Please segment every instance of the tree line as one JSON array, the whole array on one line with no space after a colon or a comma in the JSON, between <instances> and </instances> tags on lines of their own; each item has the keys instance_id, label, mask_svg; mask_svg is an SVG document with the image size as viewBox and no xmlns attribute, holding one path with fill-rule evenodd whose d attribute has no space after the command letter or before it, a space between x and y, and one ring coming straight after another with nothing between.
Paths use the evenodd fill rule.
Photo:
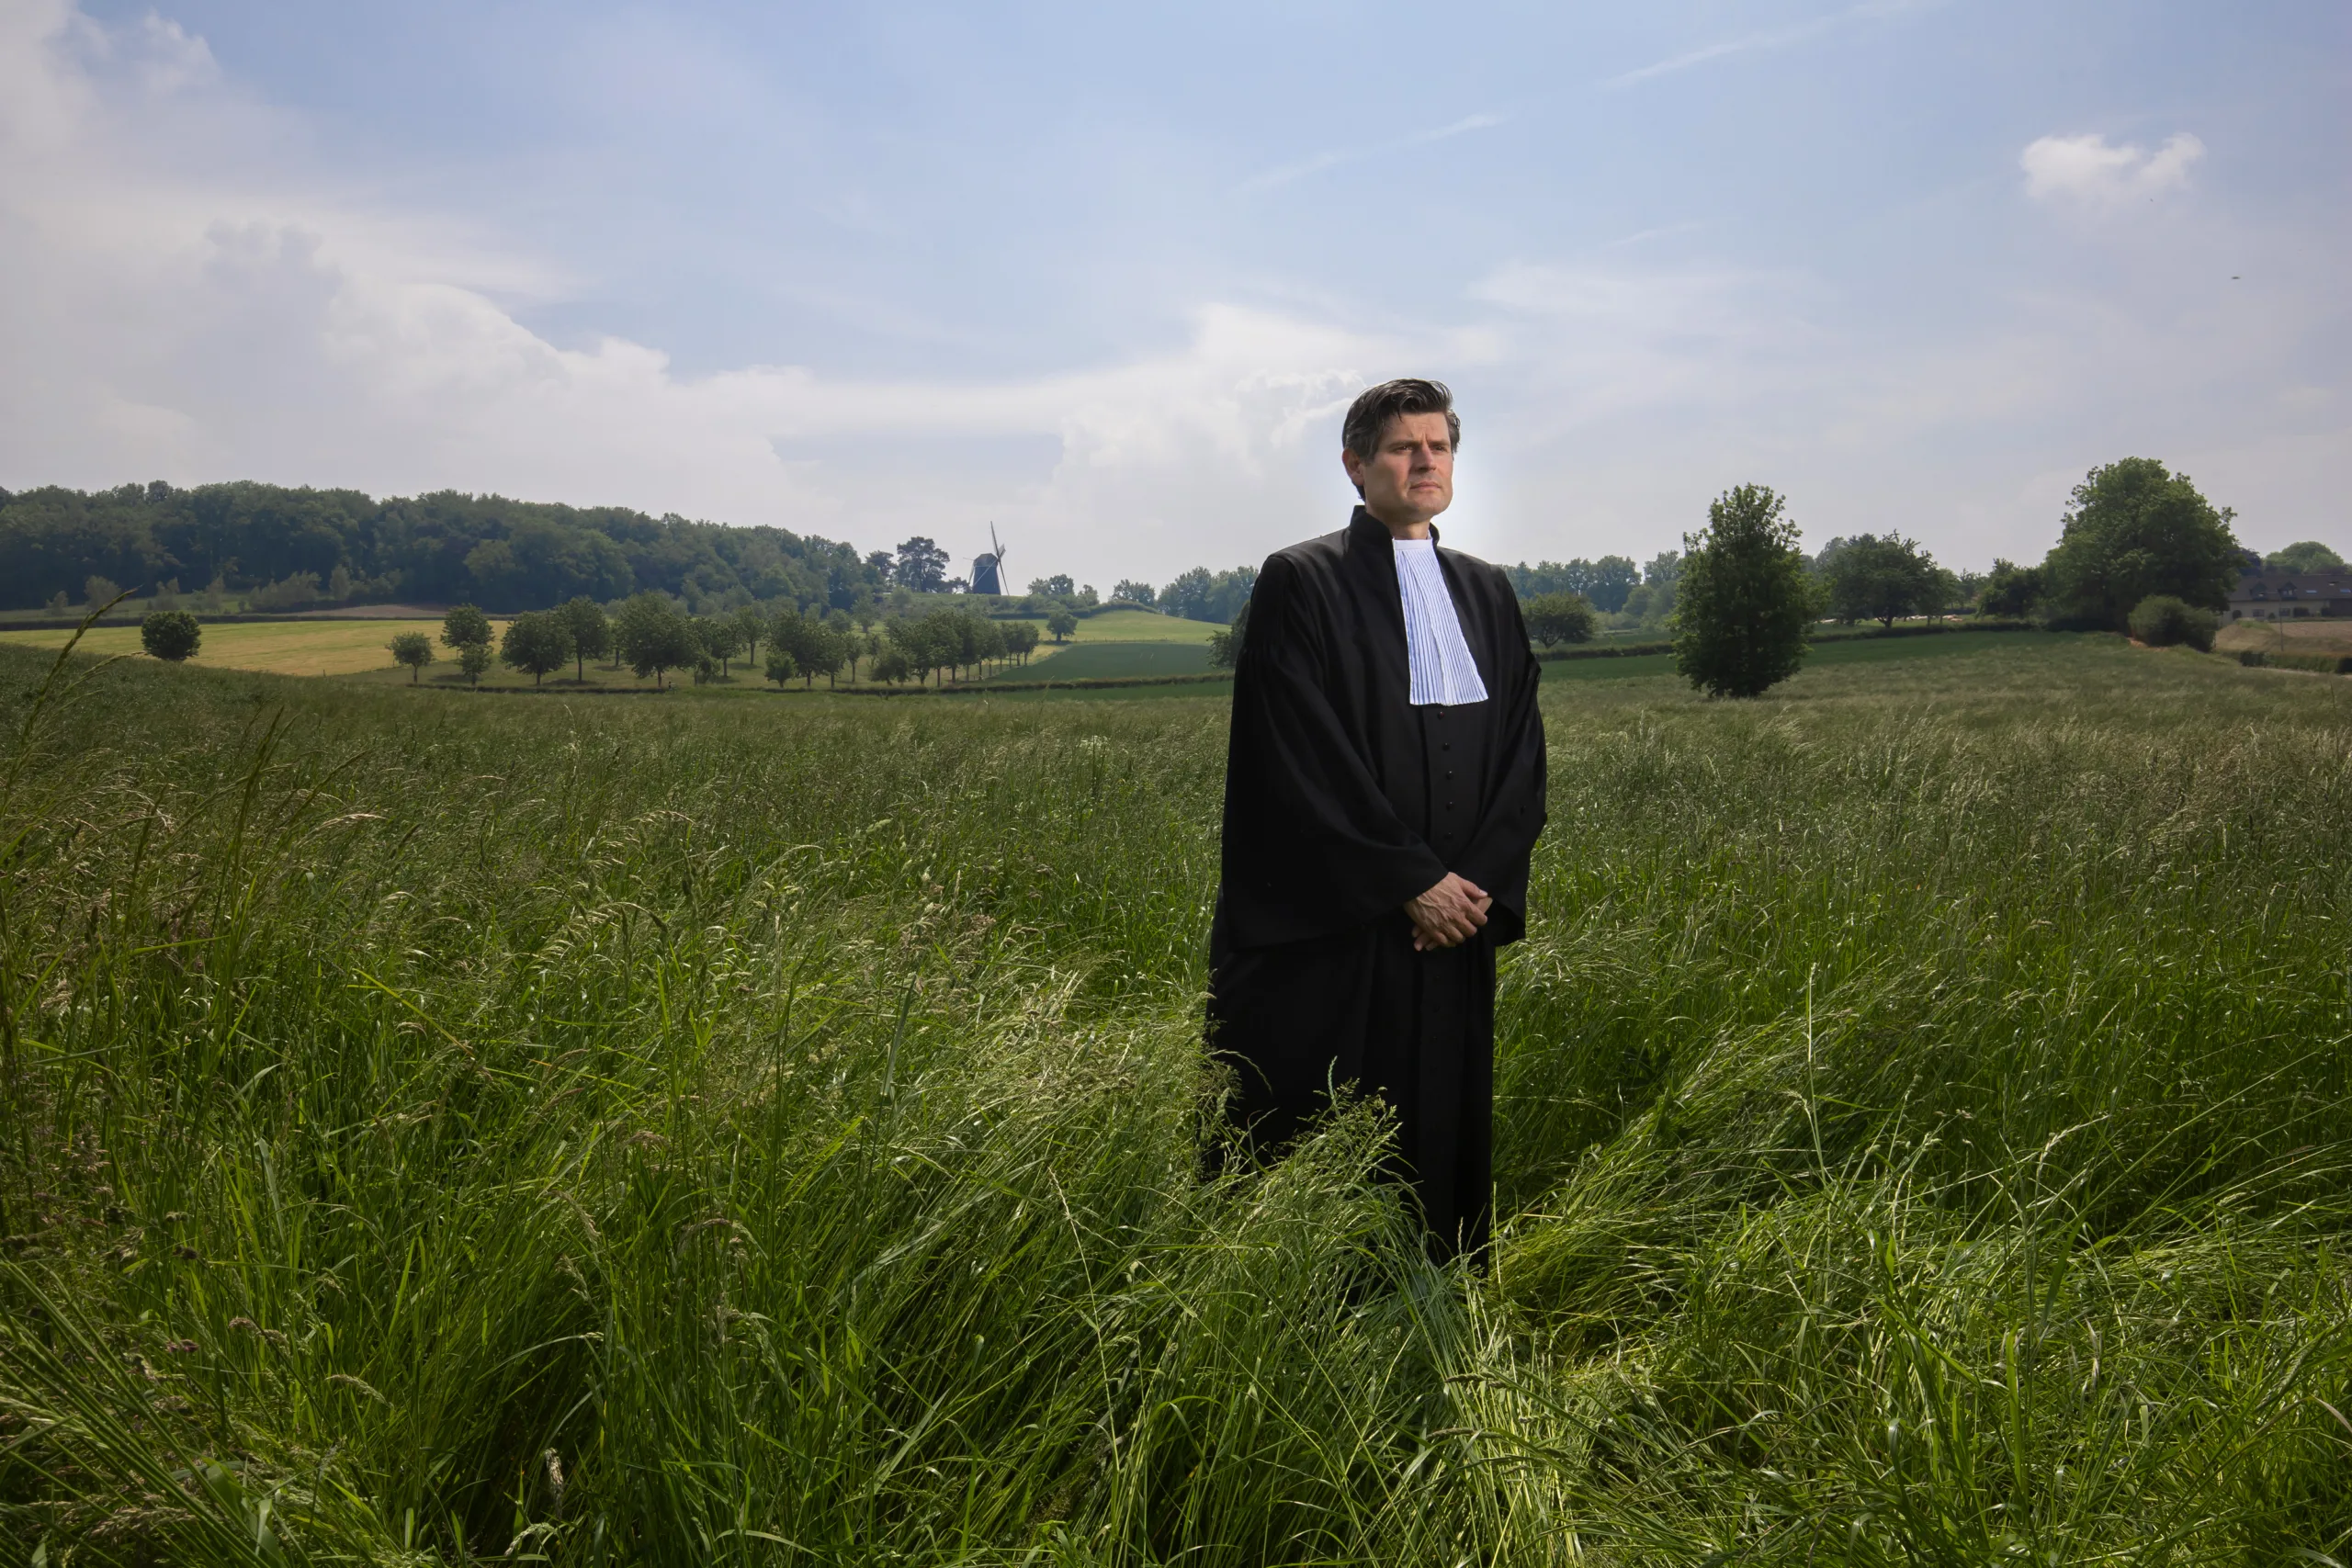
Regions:
<instances>
[{"instance_id":1,"label":"tree line","mask_svg":"<svg viewBox=\"0 0 2352 1568\"><path fill-rule=\"evenodd\" d=\"M782 600L843 610L886 592L899 578L896 557L773 526L734 527L616 507L577 507L446 491L378 501L357 491L294 488L244 481L181 489L160 481L89 493L54 486L0 495L0 608L62 607L98 579L220 614L232 597L255 610L293 609L313 602L468 601L499 611L546 608L580 595L608 604L649 589L674 594L696 609L729 600Z\"/></svg>"},{"instance_id":2,"label":"tree line","mask_svg":"<svg viewBox=\"0 0 2352 1568\"><path fill-rule=\"evenodd\" d=\"M2153 458L2129 457L2093 468L2071 492L2056 543L2035 568L2002 560L1972 585L1944 570L1917 543L1894 533L1837 540L1814 558L1804 556L1782 498L1765 486L1745 485L1727 491L1711 506L1707 529L1686 536L1674 625L1676 666L1694 685L1719 696L1755 696L1794 671L1804 658L1810 623L1823 615L1848 621L1939 613L1962 599L1980 615L2030 617L2052 628L2127 632L2145 642L2211 647L2232 586L2248 570L2341 570L2336 552L2315 541L2299 543L2267 559L2242 547L2233 531L2233 510L2213 505L2188 479Z\"/></svg>"},{"instance_id":3,"label":"tree line","mask_svg":"<svg viewBox=\"0 0 2352 1568\"><path fill-rule=\"evenodd\" d=\"M2286 573L2345 570L2336 552L2320 542L2300 542L2265 558L2240 546L2230 526L2235 513L2207 501L2189 479L2154 459L2129 457L2094 469L2075 489L2060 522L2060 538L2038 566L1996 559L1989 571L1951 570L1917 541L1895 530L1830 538L1815 554L1795 556L1812 617L1850 624L1962 614L2033 619L2060 628L2126 630L2133 609L2151 597L2177 600L2192 611L2219 612L2240 573L2257 567ZM1625 557L1508 568L1538 641L1575 640L1579 621L1568 599L1579 599L1599 616L1672 631L1688 556L1668 550L1638 572ZM1555 637L1538 626L1540 605Z\"/></svg>"},{"instance_id":4,"label":"tree line","mask_svg":"<svg viewBox=\"0 0 2352 1568\"><path fill-rule=\"evenodd\" d=\"M468 682L477 683L494 660L540 682L570 664L582 682L589 662L607 660L662 687L672 673L685 673L697 682L731 680L738 660L781 685L798 679L807 688L821 676L832 686L841 676L888 682L961 680L968 671L982 678L1007 662L1025 662L1042 637L1033 622L996 622L967 608L935 608L924 614L885 619L842 611L807 614L796 606L746 604L716 615L690 615L667 594L648 591L632 596L612 611L582 595L550 610L517 613L499 634L481 606L461 604L447 610L437 642L452 653ZM441 657L433 636L408 630L387 644L396 662L411 670L413 683ZM175 616L196 625L184 612L156 612L150 623Z\"/></svg>"},{"instance_id":5,"label":"tree line","mask_svg":"<svg viewBox=\"0 0 2352 1568\"><path fill-rule=\"evenodd\" d=\"M904 615L919 596L962 593L948 551L926 535L863 554L852 545L769 525L733 526L617 507L578 507L447 491L377 500L360 491L237 481L183 489L158 481L87 492L57 486L0 493L0 610L105 604L127 589L159 609L274 612L353 603L469 603L499 614L548 609L582 597L610 606L644 591L668 593L694 615L720 615L749 603L789 603L804 612L860 614L885 605ZM1110 599L1204 622L1228 623L1249 598L1256 569L1245 566L1219 573L1195 567L1163 587L1123 580ZM1032 581L1024 610L1093 610L1105 604L1094 588L1061 573Z\"/></svg>"}]
</instances>

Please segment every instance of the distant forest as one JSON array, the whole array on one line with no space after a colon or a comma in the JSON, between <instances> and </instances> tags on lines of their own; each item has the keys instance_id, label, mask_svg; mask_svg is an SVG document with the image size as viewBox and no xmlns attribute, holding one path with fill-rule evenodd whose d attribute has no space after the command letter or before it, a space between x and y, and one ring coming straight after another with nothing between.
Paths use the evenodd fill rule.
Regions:
<instances>
[{"instance_id":1,"label":"distant forest","mask_svg":"<svg viewBox=\"0 0 2352 1568\"><path fill-rule=\"evenodd\" d=\"M446 492L377 501L357 491L300 489L247 481L181 489L159 481L88 493L55 486L0 495L0 609L37 608L61 595L78 602L94 576L143 594L168 584L191 596L210 590L249 596L277 584L304 584L316 598L360 602L475 603L496 612L542 608L580 594L608 603L648 589L677 594L695 612L752 598L852 609L862 595L880 597L896 579L894 556L771 526L729 526L614 507L581 507ZM303 597L300 588L276 597L288 603Z\"/></svg>"},{"instance_id":2,"label":"distant forest","mask_svg":"<svg viewBox=\"0 0 2352 1568\"><path fill-rule=\"evenodd\" d=\"M496 614L547 608L581 594L608 604L650 589L675 595L692 614L716 613L753 600L852 612L904 590L918 594L962 591L948 553L924 536L862 555L854 546L769 525L736 526L614 507L582 507L448 491L378 501L356 490L310 490L245 480L181 489L158 481L88 492L56 486L0 494L0 611L83 605L94 586L207 609L295 610L321 604L472 603ZM1575 592L1601 612L1655 620L1671 607L1679 556L1669 550L1643 566L1621 556L1504 568L1521 598ZM1118 581L1109 602L1147 606L1188 619L1229 625L1248 602L1257 570L1245 566L1220 572L1195 567L1161 588L1136 579ZM1030 581L1026 604L1057 601L1083 611L1103 603L1094 589L1059 574Z\"/></svg>"}]
</instances>

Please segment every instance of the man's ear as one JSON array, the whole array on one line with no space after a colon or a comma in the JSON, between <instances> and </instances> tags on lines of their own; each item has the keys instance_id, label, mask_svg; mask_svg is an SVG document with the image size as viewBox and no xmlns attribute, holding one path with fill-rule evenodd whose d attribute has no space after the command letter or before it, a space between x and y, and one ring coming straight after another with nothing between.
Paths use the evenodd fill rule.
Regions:
<instances>
[{"instance_id":1,"label":"man's ear","mask_svg":"<svg viewBox=\"0 0 2352 1568\"><path fill-rule=\"evenodd\" d=\"M1352 449L1343 445L1341 455L1343 470L1361 498L1364 492L1363 471L1363 464Z\"/></svg>"}]
</instances>

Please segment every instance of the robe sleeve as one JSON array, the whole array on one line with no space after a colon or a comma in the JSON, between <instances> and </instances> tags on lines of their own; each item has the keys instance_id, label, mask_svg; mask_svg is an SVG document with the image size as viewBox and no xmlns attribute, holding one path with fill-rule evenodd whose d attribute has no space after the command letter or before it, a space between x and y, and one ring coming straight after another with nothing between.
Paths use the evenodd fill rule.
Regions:
<instances>
[{"instance_id":1,"label":"robe sleeve","mask_svg":"<svg viewBox=\"0 0 2352 1568\"><path fill-rule=\"evenodd\" d=\"M1487 807L1453 869L1487 891L1508 919L1495 933L1498 943L1513 941L1523 931L1530 856L1546 821L1547 762L1545 738L1537 700L1541 671L1526 633L1515 594L1507 590L1496 595L1492 616L1498 631L1496 665L1505 691L1498 694L1498 736Z\"/></svg>"},{"instance_id":2,"label":"robe sleeve","mask_svg":"<svg viewBox=\"0 0 2352 1568\"><path fill-rule=\"evenodd\" d=\"M1425 840L1398 817L1327 694L1329 630L1295 564L1280 555L1269 558L1253 589L1248 632L1236 680L1226 855L1227 913L1238 945L1259 945L1348 929L1396 910L1446 875L1447 867ZM1247 820L1251 831L1232 833L1235 817Z\"/></svg>"}]
</instances>

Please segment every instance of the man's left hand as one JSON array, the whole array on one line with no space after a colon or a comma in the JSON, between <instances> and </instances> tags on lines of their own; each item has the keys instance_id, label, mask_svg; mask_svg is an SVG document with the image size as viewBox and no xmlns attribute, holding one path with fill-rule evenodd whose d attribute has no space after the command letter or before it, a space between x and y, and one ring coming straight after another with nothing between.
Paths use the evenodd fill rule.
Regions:
<instances>
[{"instance_id":1,"label":"man's left hand","mask_svg":"<svg viewBox=\"0 0 2352 1568\"><path fill-rule=\"evenodd\" d=\"M1414 927L1414 945L1417 952L1453 947L1471 939L1485 923L1492 899L1482 888L1455 874L1448 873L1442 880L1404 906Z\"/></svg>"}]
</instances>

